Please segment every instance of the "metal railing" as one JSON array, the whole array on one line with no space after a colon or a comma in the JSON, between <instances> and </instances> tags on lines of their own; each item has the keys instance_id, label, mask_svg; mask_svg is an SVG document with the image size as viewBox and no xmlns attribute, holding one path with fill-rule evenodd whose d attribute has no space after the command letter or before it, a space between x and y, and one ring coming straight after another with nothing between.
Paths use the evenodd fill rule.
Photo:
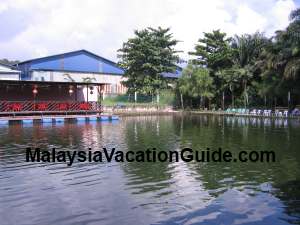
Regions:
<instances>
[{"instance_id":1,"label":"metal railing","mask_svg":"<svg viewBox=\"0 0 300 225\"><path fill-rule=\"evenodd\" d=\"M0 112L36 112L34 111L42 112L52 112L56 111L63 112L86 111L101 111L101 107L100 103L96 102L85 102L65 101L0 101Z\"/></svg>"}]
</instances>

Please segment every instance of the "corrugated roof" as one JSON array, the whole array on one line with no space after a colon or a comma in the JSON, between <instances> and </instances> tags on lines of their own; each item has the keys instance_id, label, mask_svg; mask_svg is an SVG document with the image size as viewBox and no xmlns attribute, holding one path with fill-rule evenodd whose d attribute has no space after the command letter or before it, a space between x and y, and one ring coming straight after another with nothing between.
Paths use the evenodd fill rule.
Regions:
<instances>
[{"instance_id":1,"label":"corrugated roof","mask_svg":"<svg viewBox=\"0 0 300 225\"><path fill-rule=\"evenodd\" d=\"M114 62L105 58L95 54L91 52L84 49L80 50L79 50L63 53L54 55L43 57L27 60L14 65L15 66L20 65L31 62L50 59L54 59L59 58L63 56L68 56L70 55L84 53L90 55L98 59L100 59L112 65L116 66L118 65Z\"/></svg>"}]
</instances>

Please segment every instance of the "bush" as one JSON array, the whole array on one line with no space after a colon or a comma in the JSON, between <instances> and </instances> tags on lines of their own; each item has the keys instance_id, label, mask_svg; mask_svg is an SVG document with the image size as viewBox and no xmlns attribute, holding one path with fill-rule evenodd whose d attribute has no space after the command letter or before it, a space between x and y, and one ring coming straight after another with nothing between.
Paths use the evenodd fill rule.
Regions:
<instances>
[{"instance_id":1,"label":"bush","mask_svg":"<svg viewBox=\"0 0 300 225\"><path fill-rule=\"evenodd\" d=\"M137 101L135 104L134 99L134 94L128 95L130 94L124 94L126 95L122 95L107 97L103 100L102 99L102 104L105 106L114 106L121 103L127 106L137 105L141 105L145 104L149 107L149 104L157 105L156 102L156 98L155 94L152 98L152 96L139 94L137 96ZM160 94L160 100L159 105L162 106L173 106L175 101L175 94L170 90L162 90Z\"/></svg>"}]
</instances>

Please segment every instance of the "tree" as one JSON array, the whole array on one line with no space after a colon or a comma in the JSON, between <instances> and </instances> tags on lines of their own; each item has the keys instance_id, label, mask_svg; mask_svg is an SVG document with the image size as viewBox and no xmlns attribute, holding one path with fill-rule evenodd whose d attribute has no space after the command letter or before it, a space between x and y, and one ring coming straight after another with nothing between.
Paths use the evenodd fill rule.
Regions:
<instances>
[{"instance_id":1,"label":"tree","mask_svg":"<svg viewBox=\"0 0 300 225\"><path fill-rule=\"evenodd\" d=\"M202 66L206 67L209 71L210 75L213 79L213 82L216 87L216 96L218 100L221 94L224 90L224 83L221 83L225 80L220 78L220 71L226 69L230 68L233 64L232 58L233 56L233 51L231 45L231 38L227 38L225 33L220 32L220 30L215 30L210 33L204 33L204 37L199 39L197 44L195 46L195 51L188 54L192 55L197 57L193 61L193 63Z\"/></svg>"},{"instance_id":2,"label":"tree","mask_svg":"<svg viewBox=\"0 0 300 225\"><path fill-rule=\"evenodd\" d=\"M276 31L275 35L272 39L272 41L262 53L260 56L260 59L257 64L261 71L261 75L263 79L267 80L268 92L273 97L280 100L283 104L286 100L287 93L291 92L299 96L300 92L299 86L300 86L300 40L299 36L300 30L300 9L297 9L291 12L290 17L291 22L288 27L284 30Z\"/></svg>"},{"instance_id":3,"label":"tree","mask_svg":"<svg viewBox=\"0 0 300 225\"><path fill-rule=\"evenodd\" d=\"M199 104L201 108L203 106L203 102L207 99L208 99L210 103L211 98L214 96L212 89L213 91L213 78L209 75L209 71L207 69L193 65L194 64L190 63L188 65L183 71L182 77L180 78L178 83L178 87L181 93L182 94L191 98L199 98Z\"/></svg>"},{"instance_id":4,"label":"tree","mask_svg":"<svg viewBox=\"0 0 300 225\"><path fill-rule=\"evenodd\" d=\"M222 82L222 90L226 90L227 89L230 91L231 95L231 106L234 107L235 105L235 91L239 86L239 76L236 72L236 68L232 67L233 68L229 68L221 70L217 73L217 75Z\"/></svg>"},{"instance_id":5,"label":"tree","mask_svg":"<svg viewBox=\"0 0 300 225\"><path fill-rule=\"evenodd\" d=\"M248 86L252 79L254 75L255 63L258 59L264 47L267 42L267 37L266 39L262 33L256 33L252 35L247 34L239 36L236 35L232 42L232 46L234 50L233 64L232 71L239 80L240 80L241 86L243 90L244 104L245 108L249 103L249 99L248 92L249 88Z\"/></svg>"},{"instance_id":6,"label":"tree","mask_svg":"<svg viewBox=\"0 0 300 225\"><path fill-rule=\"evenodd\" d=\"M0 63L6 64L7 65L11 65L11 66L16 64L21 62L18 60L9 60L5 58L4 59L0 59Z\"/></svg>"},{"instance_id":7,"label":"tree","mask_svg":"<svg viewBox=\"0 0 300 225\"><path fill-rule=\"evenodd\" d=\"M189 52L189 54L198 57L192 61L193 63L207 67L213 73L221 69L228 67L232 65L231 56L232 58L232 53L230 43L231 38L226 38L226 33L223 33L219 30L215 30L210 33L204 33L204 38L200 38L195 46L195 52Z\"/></svg>"},{"instance_id":8,"label":"tree","mask_svg":"<svg viewBox=\"0 0 300 225\"><path fill-rule=\"evenodd\" d=\"M165 29L160 27L156 28L149 28L134 32L135 36L124 43L122 48L117 51L121 53L117 56L120 60L119 65L126 70L124 75L127 79L123 84L128 87L130 92L140 92L146 94L151 94L158 93L159 90L166 87L167 85L166 79L162 75L163 73L174 72L176 69L176 64L179 59L177 52L174 48L178 41L173 38L169 28Z\"/></svg>"}]
</instances>

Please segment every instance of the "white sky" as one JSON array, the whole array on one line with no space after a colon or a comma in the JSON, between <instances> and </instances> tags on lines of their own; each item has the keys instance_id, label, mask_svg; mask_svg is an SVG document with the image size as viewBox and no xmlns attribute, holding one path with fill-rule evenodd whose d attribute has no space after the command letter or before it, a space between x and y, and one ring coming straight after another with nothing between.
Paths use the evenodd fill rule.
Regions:
<instances>
[{"instance_id":1,"label":"white sky","mask_svg":"<svg viewBox=\"0 0 300 225\"><path fill-rule=\"evenodd\" d=\"M150 26L155 27L159 26L170 27L175 38L181 41L176 48L185 52L180 56L188 60L187 52L192 50L199 37L201 37L203 32L208 32L214 29L220 29L230 35L246 33L252 33L256 31L264 32L270 37L275 30L286 28L288 21L288 16L291 10L300 5L294 0L175 0L67 0L0 0L0 58L17 59L22 60L70 51L85 49L109 59L117 60L117 49L122 48L122 43L132 36L135 29L142 29Z\"/></svg>"}]
</instances>

